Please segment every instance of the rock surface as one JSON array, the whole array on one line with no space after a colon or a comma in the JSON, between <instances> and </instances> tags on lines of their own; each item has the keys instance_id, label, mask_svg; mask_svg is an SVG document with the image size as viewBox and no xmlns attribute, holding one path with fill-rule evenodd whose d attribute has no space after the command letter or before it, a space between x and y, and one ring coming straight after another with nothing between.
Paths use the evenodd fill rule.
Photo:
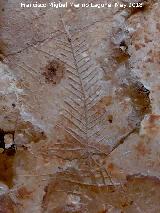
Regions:
<instances>
[{"instance_id":1,"label":"rock surface","mask_svg":"<svg viewBox=\"0 0 160 213\"><path fill-rule=\"evenodd\" d=\"M0 5L0 123L0 213L26 213L30 212L39 213L69 213L73 212L100 213L106 212L115 213L143 213L158 213L160 209L160 148L159 144L160 132L160 22L159 16L160 10L159 1L134 1L124 0L119 2L127 5L125 8L119 7L105 8L77 8L73 6L57 9L49 7L43 8L20 8L21 0L1 0ZM135 8L128 5L134 2L142 3L143 7ZM74 3L85 3L81 1L67 1ZM50 0L45 0L42 2L48 4ZM101 3L97 0L93 4ZM113 5L116 1L110 0ZM31 2L24 0L26 4Z\"/></svg>"}]
</instances>

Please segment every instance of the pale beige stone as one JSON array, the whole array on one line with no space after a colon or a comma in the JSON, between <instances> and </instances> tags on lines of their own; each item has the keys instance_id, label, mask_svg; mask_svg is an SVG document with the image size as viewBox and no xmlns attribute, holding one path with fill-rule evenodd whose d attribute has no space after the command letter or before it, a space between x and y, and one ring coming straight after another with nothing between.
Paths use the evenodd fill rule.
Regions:
<instances>
[{"instance_id":1,"label":"pale beige stone","mask_svg":"<svg viewBox=\"0 0 160 213\"><path fill-rule=\"evenodd\" d=\"M0 142L1 146L5 144L5 149L0 146L0 204L0 212L8 213L12 212L19 213L61 213L66 212L100 213L107 212L118 213L122 212L129 213L158 213L160 209L159 199L160 195L160 150L159 146L160 126L160 50L160 21L159 17L160 9L158 1L132 1L124 0L119 2L124 4L136 2L144 4L143 8L121 8L117 7L99 9L95 8L79 8L69 7L64 9L42 8L20 8L20 0L8 1L2 0L0 4L0 60ZM93 64L93 70L88 67L89 63ZM117 2L112 0L111 4ZM100 2L96 0L95 4ZM69 1L75 3L78 1Z\"/></svg>"}]
</instances>

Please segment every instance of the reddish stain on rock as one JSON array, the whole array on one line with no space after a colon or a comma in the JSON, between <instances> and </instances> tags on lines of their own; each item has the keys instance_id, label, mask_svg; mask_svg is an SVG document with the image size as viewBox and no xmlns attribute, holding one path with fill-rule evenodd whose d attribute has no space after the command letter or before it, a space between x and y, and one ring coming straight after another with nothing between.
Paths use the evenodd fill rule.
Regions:
<instances>
[{"instance_id":1,"label":"reddish stain on rock","mask_svg":"<svg viewBox=\"0 0 160 213\"><path fill-rule=\"evenodd\" d=\"M156 121L160 120L160 115L156 115L152 114L153 115L150 115L149 121L151 124L155 124Z\"/></svg>"},{"instance_id":2,"label":"reddish stain on rock","mask_svg":"<svg viewBox=\"0 0 160 213\"><path fill-rule=\"evenodd\" d=\"M15 205L11 199L8 195L1 195L0 198L0 213L16 213Z\"/></svg>"},{"instance_id":3,"label":"reddish stain on rock","mask_svg":"<svg viewBox=\"0 0 160 213\"><path fill-rule=\"evenodd\" d=\"M32 193L32 191L30 191L24 186L20 188L17 193L17 197L20 199L27 199L31 197Z\"/></svg>"},{"instance_id":4,"label":"reddish stain on rock","mask_svg":"<svg viewBox=\"0 0 160 213\"><path fill-rule=\"evenodd\" d=\"M113 163L111 163L108 165L108 169L111 173L113 171L115 167Z\"/></svg>"},{"instance_id":5,"label":"reddish stain on rock","mask_svg":"<svg viewBox=\"0 0 160 213\"><path fill-rule=\"evenodd\" d=\"M46 65L45 70L42 74L45 76L46 82L54 84L54 85L59 83L63 77L64 75L64 65L58 61L54 60L50 62Z\"/></svg>"},{"instance_id":6,"label":"reddish stain on rock","mask_svg":"<svg viewBox=\"0 0 160 213\"><path fill-rule=\"evenodd\" d=\"M147 135L148 133L148 136L153 136L151 137L155 136L160 133L160 129L159 125L160 119L160 115L151 114L147 120L145 124L145 127L144 128Z\"/></svg>"},{"instance_id":7,"label":"reddish stain on rock","mask_svg":"<svg viewBox=\"0 0 160 213\"><path fill-rule=\"evenodd\" d=\"M7 185L9 186L7 187L12 187L13 185L13 180L15 176L14 163L14 161L15 157L13 156L8 156L7 153L3 153L1 154L0 155L0 181L1 181Z\"/></svg>"},{"instance_id":8,"label":"reddish stain on rock","mask_svg":"<svg viewBox=\"0 0 160 213\"><path fill-rule=\"evenodd\" d=\"M141 142L137 144L135 148L139 155L140 156L144 157L144 155L149 154L150 154L150 149L146 146L148 145L146 145L142 142Z\"/></svg>"}]
</instances>

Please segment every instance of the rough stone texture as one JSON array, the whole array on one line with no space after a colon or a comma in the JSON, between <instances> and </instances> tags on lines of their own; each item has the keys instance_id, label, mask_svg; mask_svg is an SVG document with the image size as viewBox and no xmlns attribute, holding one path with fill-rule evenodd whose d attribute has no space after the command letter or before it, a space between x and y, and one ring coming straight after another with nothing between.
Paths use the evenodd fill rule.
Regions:
<instances>
[{"instance_id":1,"label":"rough stone texture","mask_svg":"<svg viewBox=\"0 0 160 213\"><path fill-rule=\"evenodd\" d=\"M126 4L130 2L143 2L143 8L84 8L69 7L64 9L38 8L23 9L19 7L20 0L0 0L0 7L0 107L0 212L5 213L17 212L24 213L63 213L80 212L99 213L108 212L112 213L133 212L156 213L160 212L160 150L159 146L160 128L160 32L160 6L158 1L120 1ZM93 3L101 2L97 0Z\"/></svg>"}]
</instances>

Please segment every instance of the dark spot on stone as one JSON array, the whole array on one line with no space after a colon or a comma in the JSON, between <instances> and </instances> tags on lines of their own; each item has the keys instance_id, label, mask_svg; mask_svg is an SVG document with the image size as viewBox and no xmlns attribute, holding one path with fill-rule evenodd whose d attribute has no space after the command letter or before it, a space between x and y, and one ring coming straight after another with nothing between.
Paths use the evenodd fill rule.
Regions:
<instances>
[{"instance_id":1,"label":"dark spot on stone","mask_svg":"<svg viewBox=\"0 0 160 213\"><path fill-rule=\"evenodd\" d=\"M126 53L128 56L127 50L128 52L128 46L124 40L122 41L121 41L119 46L121 51L122 52Z\"/></svg>"},{"instance_id":2,"label":"dark spot on stone","mask_svg":"<svg viewBox=\"0 0 160 213\"><path fill-rule=\"evenodd\" d=\"M112 123L113 121L113 116L112 115L108 115L108 119L109 123Z\"/></svg>"},{"instance_id":3,"label":"dark spot on stone","mask_svg":"<svg viewBox=\"0 0 160 213\"><path fill-rule=\"evenodd\" d=\"M13 108L17 106L16 105L15 103L12 103L12 106Z\"/></svg>"},{"instance_id":4,"label":"dark spot on stone","mask_svg":"<svg viewBox=\"0 0 160 213\"><path fill-rule=\"evenodd\" d=\"M124 40L120 42L120 48L122 46L126 46L126 44Z\"/></svg>"},{"instance_id":5,"label":"dark spot on stone","mask_svg":"<svg viewBox=\"0 0 160 213\"><path fill-rule=\"evenodd\" d=\"M68 41L71 42L71 40L72 39L68 38Z\"/></svg>"},{"instance_id":6,"label":"dark spot on stone","mask_svg":"<svg viewBox=\"0 0 160 213\"><path fill-rule=\"evenodd\" d=\"M17 145L13 144L7 149L5 149L5 153L9 156L14 156L16 153L16 146Z\"/></svg>"},{"instance_id":7,"label":"dark spot on stone","mask_svg":"<svg viewBox=\"0 0 160 213\"><path fill-rule=\"evenodd\" d=\"M3 13L5 11L3 7L2 10Z\"/></svg>"},{"instance_id":8,"label":"dark spot on stone","mask_svg":"<svg viewBox=\"0 0 160 213\"><path fill-rule=\"evenodd\" d=\"M41 132L41 135L44 136L44 132Z\"/></svg>"},{"instance_id":9,"label":"dark spot on stone","mask_svg":"<svg viewBox=\"0 0 160 213\"><path fill-rule=\"evenodd\" d=\"M3 130L0 130L0 147L1 151L5 150L5 145L4 138L5 134Z\"/></svg>"},{"instance_id":10,"label":"dark spot on stone","mask_svg":"<svg viewBox=\"0 0 160 213\"><path fill-rule=\"evenodd\" d=\"M45 70L42 74L45 76L46 82L56 85L56 84L60 83L60 82L64 75L64 65L58 61L54 60L52 61L51 61L46 65Z\"/></svg>"},{"instance_id":11,"label":"dark spot on stone","mask_svg":"<svg viewBox=\"0 0 160 213\"><path fill-rule=\"evenodd\" d=\"M130 201L130 205L133 205L134 201Z\"/></svg>"}]
</instances>

